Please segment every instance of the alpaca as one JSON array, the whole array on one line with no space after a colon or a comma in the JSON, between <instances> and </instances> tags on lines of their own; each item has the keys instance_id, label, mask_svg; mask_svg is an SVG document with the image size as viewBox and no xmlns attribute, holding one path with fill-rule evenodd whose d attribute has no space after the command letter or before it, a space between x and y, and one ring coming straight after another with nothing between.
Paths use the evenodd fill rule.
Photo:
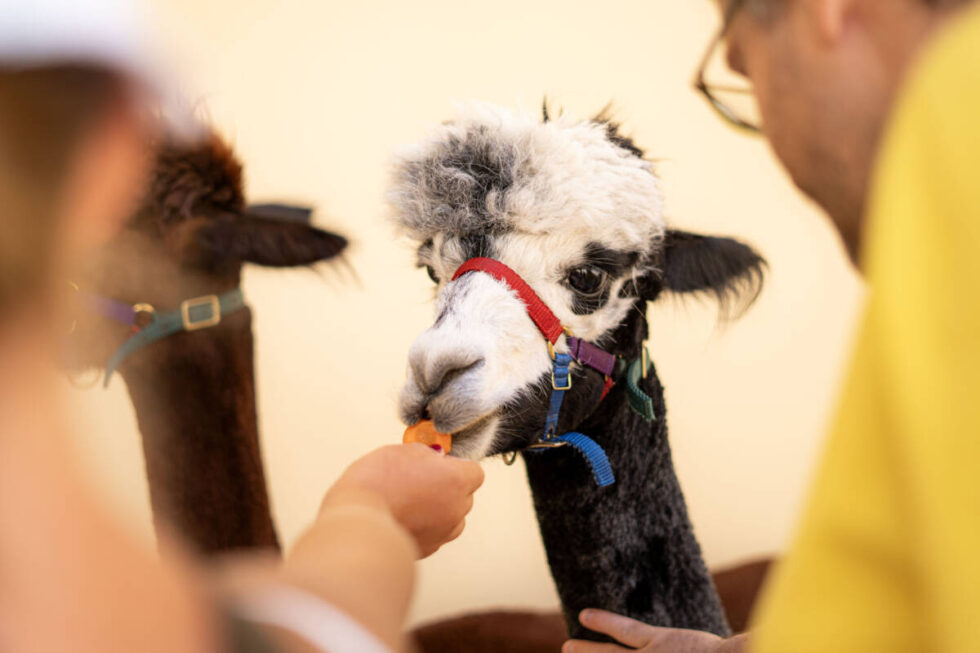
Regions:
<instances>
[{"instance_id":1,"label":"alpaca","mask_svg":"<svg viewBox=\"0 0 980 653\"><path fill-rule=\"evenodd\" d=\"M119 235L94 258L79 280L78 320L70 347L72 368L105 367L106 384L117 367L134 405L142 438L155 528L173 528L203 554L249 547L280 547L271 515L258 438L253 355L252 313L238 291L244 262L274 267L304 266L337 256L346 246L345 238L305 224L310 212L277 206L247 207L243 193L242 166L230 148L213 134L193 143L162 142L155 146L151 182L140 206ZM175 332L151 342L154 330L169 323Z\"/></svg>"},{"instance_id":2,"label":"alpaca","mask_svg":"<svg viewBox=\"0 0 980 653\"><path fill-rule=\"evenodd\" d=\"M412 638L418 653L454 653L461 650L470 653L494 653L501 650L510 653L558 653L567 637L564 620L560 612L494 611L468 614L421 625L413 631ZM718 590L727 620L733 632L746 632L759 595L761 587L772 563L770 559L761 559L713 572L712 579Z\"/></svg>"},{"instance_id":3,"label":"alpaca","mask_svg":"<svg viewBox=\"0 0 980 653\"><path fill-rule=\"evenodd\" d=\"M747 306L760 292L765 262L754 250L734 240L690 234L666 228L657 177L641 149L604 115L586 121L538 119L485 105L471 105L422 142L396 155L389 198L398 228L417 245L418 262L438 286L435 324L416 339L409 352L408 377L400 398L401 417L407 425L431 418L439 431L454 434L452 454L474 459L501 454L522 454L546 551L570 635L602 640L577 624L580 609L600 607L657 625L697 629L726 635L729 629L694 533L672 464L666 429L663 389L642 345L648 334L644 306L665 293L711 294L725 307Z\"/></svg>"}]
</instances>

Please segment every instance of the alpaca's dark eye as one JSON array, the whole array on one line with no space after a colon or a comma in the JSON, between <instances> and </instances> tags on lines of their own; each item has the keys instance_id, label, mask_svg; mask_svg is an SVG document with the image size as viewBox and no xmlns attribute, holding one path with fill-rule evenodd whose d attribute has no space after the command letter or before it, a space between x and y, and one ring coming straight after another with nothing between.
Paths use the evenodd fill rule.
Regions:
<instances>
[{"instance_id":1,"label":"alpaca's dark eye","mask_svg":"<svg viewBox=\"0 0 980 653\"><path fill-rule=\"evenodd\" d=\"M604 287L607 275L605 271L595 266L584 266L573 269L569 273L567 279L567 284L577 292L586 295L594 295L599 293Z\"/></svg>"},{"instance_id":2,"label":"alpaca's dark eye","mask_svg":"<svg viewBox=\"0 0 980 653\"><path fill-rule=\"evenodd\" d=\"M434 268L430 265L425 266L425 267L429 277L434 283L438 284L440 283L440 279Z\"/></svg>"}]
</instances>

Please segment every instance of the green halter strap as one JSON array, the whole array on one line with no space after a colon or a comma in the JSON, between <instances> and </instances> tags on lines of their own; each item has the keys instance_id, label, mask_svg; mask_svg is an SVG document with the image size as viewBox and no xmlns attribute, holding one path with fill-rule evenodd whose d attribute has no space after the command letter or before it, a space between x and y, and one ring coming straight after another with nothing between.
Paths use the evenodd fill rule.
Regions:
<instances>
[{"instance_id":1,"label":"green halter strap","mask_svg":"<svg viewBox=\"0 0 980 653\"><path fill-rule=\"evenodd\" d=\"M657 419L654 410L653 401L638 385L641 378L646 378L651 366L648 350L644 344L641 355L629 365L626 375L627 398L632 410L649 422Z\"/></svg>"},{"instance_id":2,"label":"green halter strap","mask_svg":"<svg viewBox=\"0 0 980 653\"><path fill-rule=\"evenodd\" d=\"M115 352L106 367L104 386L108 386L111 377L122 362L133 353L153 343L183 331L194 331L218 325L225 316L245 308L244 297L240 287L220 295L207 295L186 300L182 302L179 309L164 313L151 313L152 321L129 339Z\"/></svg>"}]
</instances>

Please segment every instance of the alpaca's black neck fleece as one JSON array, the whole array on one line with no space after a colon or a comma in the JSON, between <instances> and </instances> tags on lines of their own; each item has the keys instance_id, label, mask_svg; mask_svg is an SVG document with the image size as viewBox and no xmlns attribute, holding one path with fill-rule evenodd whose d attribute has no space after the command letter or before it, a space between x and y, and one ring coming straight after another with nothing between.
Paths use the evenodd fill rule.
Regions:
<instances>
[{"instance_id":1,"label":"alpaca's black neck fleece","mask_svg":"<svg viewBox=\"0 0 980 653\"><path fill-rule=\"evenodd\" d=\"M725 636L729 631L720 601L704 562L673 466L667 434L663 389L654 370L640 385L653 399L658 421L649 424L629 409L623 384L614 389L601 405L578 429L604 447L616 477L615 485L598 489L582 456L570 448L526 452L524 457L538 520L553 577L557 586L571 637L605 640L578 624L578 613L585 608L602 608L654 625L703 630ZM645 320L637 318L617 332L620 354L636 357L646 332Z\"/></svg>"},{"instance_id":2,"label":"alpaca's black neck fleece","mask_svg":"<svg viewBox=\"0 0 980 653\"><path fill-rule=\"evenodd\" d=\"M261 547L278 549L278 542L272 519L258 440L250 311L246 309L224 320L220 326L205 331L178 334L135 353L121 369L134 405L142 439L156 530L174 529L201 553L220 553L237 549Z\"/></svg>"}]
</instances>

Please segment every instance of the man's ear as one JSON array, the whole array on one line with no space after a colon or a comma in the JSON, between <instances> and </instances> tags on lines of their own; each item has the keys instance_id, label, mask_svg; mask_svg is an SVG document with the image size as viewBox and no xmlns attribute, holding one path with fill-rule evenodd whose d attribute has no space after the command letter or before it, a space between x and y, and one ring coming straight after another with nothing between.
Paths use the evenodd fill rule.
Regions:
<instances>
[{"instance_id":1,"label":"man's ear","mask_svg":"<svg viewBox=\"0 0 980 653\"><path fill-rule=\"evenodd\" d=\"M229 262L248 262L270 267L284 267L305 266L336 257L343 252L348 243L346 237L308 225L300 220L272 219L265 217L259 217L246 213L241 215L229 216L217 219L202 227L196 234L199 255L205 265L219 266Z\"/></svg>"},{"instance_id":2,"label":"man's ear","mask_svg":"<svg viewBox=\"0 0 980 653\"><path fill-rule=\"evenodd\" d=\"M732 238L704 236L669 229L663 242L658 275L657 271L652 272L641 286L643 298L653 302L663 291L678 294L708 294L714 296L722 310L732 317L737 316L751 305L761 292L767 263L754 249Z\"/></svg>"}]
</instances>

